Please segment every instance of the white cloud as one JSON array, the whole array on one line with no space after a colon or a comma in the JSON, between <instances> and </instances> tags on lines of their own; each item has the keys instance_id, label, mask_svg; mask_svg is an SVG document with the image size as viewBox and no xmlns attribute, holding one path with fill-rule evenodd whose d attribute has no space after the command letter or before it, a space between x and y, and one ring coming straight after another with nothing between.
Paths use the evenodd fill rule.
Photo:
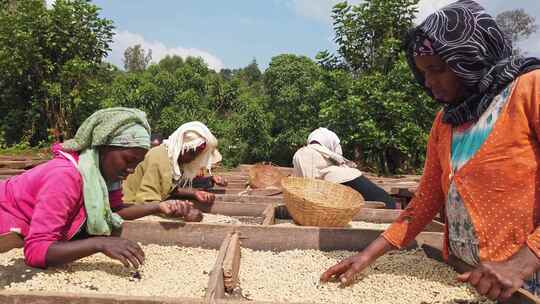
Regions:
<instances>
[{"instance_id":1,"label":"white cloud","mask_svg":"<svg viewBox=\"0 0 540 304\"><path fill-rule=\"evenodd\" d=\"M177 55L183 58L190 56L195 57L200 57L208 64L209 68L218 71L224 67L222 60L206 51L195 48L173 47L169 47L159 41L148 41L141 35L136 33L132 33L128 31L118 31L114 37L114 41L111 47L112 51L109 55L107 60L120 67L124 67L122 60L125 49L133 45L140 44L144 50L152 49L152 62L156 63L168 55Z\"/></svg>"}]
</instances>

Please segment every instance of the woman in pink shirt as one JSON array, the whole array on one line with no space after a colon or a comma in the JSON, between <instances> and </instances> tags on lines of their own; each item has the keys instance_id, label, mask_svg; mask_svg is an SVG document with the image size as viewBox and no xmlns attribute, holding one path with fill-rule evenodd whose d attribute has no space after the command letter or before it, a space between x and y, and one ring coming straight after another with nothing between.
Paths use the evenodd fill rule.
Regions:
<instances>
[{"instance_id":1,"label":"woman in pink shirt","mask_svg":"<svg viewBox=\"0 0 540 304\"><path fill-rule=\"evenodd\" d=\"M127 267L132 266L137 267L144 262L144 253L137 243L113 235L120 229L123 219L131 220L151 214L160 213L200 221L202 217L199 211L192 208L191 203L183 201L172 201L146 204L125 208L122 203L121 180L125 179L143 159L150 145L150 128L144 113L138 110L126 108L111 108L96 112L83 123L72 140L53 147L53 159L48 162L22 174L0 182L0 246L0 253L9 250L6 244L16 247L16 242L2 241L3 236L12 241L15 234L19 236L24 247L25 262L30 266L44 268L48 266L67 263L100 252L123 263Z\"/></svg>"}]
</instances>

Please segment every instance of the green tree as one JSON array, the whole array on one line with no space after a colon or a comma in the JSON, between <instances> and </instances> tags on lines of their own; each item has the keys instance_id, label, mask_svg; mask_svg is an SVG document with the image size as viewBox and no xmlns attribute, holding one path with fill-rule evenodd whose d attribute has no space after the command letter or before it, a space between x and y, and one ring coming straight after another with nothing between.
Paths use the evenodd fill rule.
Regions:
<instances>
[{"instance_id":1,"label":"green tree","mask_svg":"<svg viewBox=\"0 0 540 304\"><path fill-rule=\"evenodd\" d=\"M170 56L172 55L167 55L167 56L159 61L158 65L160 69L165 70L171 73L174 73L177 69L182 67L184 63L184 61L182 57L176 55Z\"/></svg>"},{"instance_id":2,"label":"green tree","mask_svg":"<svg viewBox=\"0 0 540 304\"><path fill-rule=\"evenodd\" d=\"M325 86L321 79L322 69L312 60L304 56L299 56L287 54L274 57L264 75L264 86L267 97L266 105L267 111L273 115L272 135L274 139L272 161L283 164L290 164L293 152L304 143L309 132L318 126L318 119L320 104L327 93Z\"/></svg>"},{"instance_id":3,"label":"green tree","mask_svg":"<svg viewBox=\"0 0 540 304\"><path fill-rule=\"evenodd\" d=\"M388 173L414 170L420 168L424 158L426 139L438 105L432 102L414 80L405 59L401 43L402 39L413 24L418 0L367 0L354 7L345 2L337 4L333 9L334 27L340 58L326 51L320 52L316 59L326 72L323 78L326 85L331 90L321 104L319 115L322 122L340 135L349 157L356 159L365 167L373 170Z\"/></svg>"},{"instance_id":4,"label":"green tree","mask_svg":"<svg viewBox=\"0 0 540 304\"><path fill-rule=\"evenodd\" d=\"M514 46L514 50L516 53L520 53L520 49L516 47L518 43L528 38L537 31L538 27L536 23L536 19L532 16L526 13L524 9L517 9L513 10L505 11L496 16L496 21L501 29L509 39L513 42Z\"/></svg>"},{"instance_id":5,"label":"green tree","mask_svg":"<svg viewBox=\"0 0 540 304\"><path fill-rule=\"evenodd\" d=\"M110 92L103 105L108 106L122 106L138 108L146 112L153 129L164 134L168 134L187 121L202 117L216 111L209 102L208 94L209 84L208 78L212 75L207 66L201 58L187 58L183 60L179 57L169 57L141 72L128 72L117 75L111 86Z\"/></svg>"},{"instance_id":6,"label":"green tree","mask_svg":"<svg viewBox=\"0 0 540 304\"><path fill-rule=\"evenodd\" d=\"M68 136L73 133L80 115L85 116L81 109L92 111L99 102L100 95L92 95L91 92L103 91L102 86L108 79L96 79L107 73L107 67L101 64L109 49L113 34L112 22L99 17L99 8L83 0L58 0L51 9L46 9L42 0L17 1L13 9L0 10L0 119L7 143L14 143L22 140L34 143L47 139L47 129L56 129Z\"/></svg>"},{"instance_id":7,"label":"green tree","mask_svg":"<svg viewBox=\"0 0 540 304\"><path fill-rule=\"evenodd\" d=\"M365 71L369 72L373 70L385 72L391 69L393 64L399 56L402 38L413 25L417 9L418 0L367 0L357 5L351 5L346 2L339 3L334 6L332 13L335 35L334 39L337 44L338 52L351 70L357 73Z\"/></svg>"},{"instance_id":8,"label":"green tree","mask_svg":"<svg viewBox=\"0 0 540 304\"><path fill-rule=\"evenodd\" d=\"M439 106L424 94L423 90L415 84L404 57L402 55L388 74L376 73L365 74L349 82L349 87L342 86L341 93L324 102L320 114L321 120L340 135L343 144L349 152L349 157L353 157L367 168L386 173L395 173L401 170L411 171L421 167L424 159L425 146L433 118ZM347 83L346 76L334 71L329 77L336 83ZM348 94L343 93L350 89Z\"/></svg>"},{"instance_id":9,"label":"green tree","mask_svg":"<svg viewBox=\"0 0 540 304\"><path fill-rule=\"evenodd\" d=\"M238 71L237 75L249 84L252 84L256 82L261 81L262 77L262 74L260 70L256 60L254 58L251 63L249 65L242 69Z\"/></svg>"},{"instance_id":10,"label":"green tree","mask_svg":"<svg viewBox=\"0 0 540 304\"><path fill-rule=\"evenodd\" d=\"M125 70L129 72L139 72L145 70L152 59L152 50L145 51L140 44L138 44L127 48L124 52L124 56L123 61Z\"/></svg>"}]
</instances>

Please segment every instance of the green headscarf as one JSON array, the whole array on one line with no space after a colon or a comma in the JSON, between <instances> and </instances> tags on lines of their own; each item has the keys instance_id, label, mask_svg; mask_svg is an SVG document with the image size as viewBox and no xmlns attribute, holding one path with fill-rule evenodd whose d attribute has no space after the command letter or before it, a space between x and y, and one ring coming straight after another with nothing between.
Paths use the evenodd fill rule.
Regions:
<instances>
[{"instance_id":1,"label":"green headscarf","mask_svg":"<svg viewBox=\"0 0 540 304\"><path fill-rule=\"evenodd\" d=\"M80 151L78 169L83 179L83 193L85 209L87 214L87 233L91 235L111 235L112 230L120 228L123 221L119 215L111 211L108 196L108 186L100 171L99 164L99 155L96 147L103 146L113 146L129 148L139 147L146 149L150 149L150 128L144 112L134 109L117 107L97 111L84 121L78 130L74 138L64 142L62 146L64 151Z\"/></svg>"}]
</instances>

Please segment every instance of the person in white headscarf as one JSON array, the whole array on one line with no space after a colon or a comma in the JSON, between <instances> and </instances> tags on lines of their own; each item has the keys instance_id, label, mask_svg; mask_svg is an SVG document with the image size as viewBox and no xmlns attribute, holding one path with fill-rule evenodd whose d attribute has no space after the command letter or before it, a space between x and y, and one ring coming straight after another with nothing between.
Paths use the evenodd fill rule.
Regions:
<instances>
[{"instance_id":1,"label":"person in white headscarf","mask_svg":"<svg viewBox=\"0 0 540 304\"><path fill-rule=\"evenodd\" d=\"M218 141L208 128L202 122L188 122L181 126L160 145L151 149L146 155L144 161L139 164L133 174L129 175L124 184L124 201L141 203L151 201L161 201L172 198L192 199L202 203L212 203L216 196L211 193L193 188L194 181L225 186L227 182L219 176L212 176L205 178L198 176L201 170L207 169L211 173L211 166L223 160L217 149Z\"/></svg>"},{"instance_id":2,"label":"person in white headscarf","mask_svg":"<svg viewBox=\"0 0 540 304\"><path fill-rule=\"evenodd\" d=\"M309 135L307 145L299 149L295 154L293 158L293 175L298 177L313 178L341 184L348 186L359 192L367 201L376 201L385 202L386 208L395 209L395 201L381 188L362 175L362 172L356 168L356 164L346 159L343 155L339 137L333 132L325 128L318 128Z\"/></svg>"}]
</instances>

